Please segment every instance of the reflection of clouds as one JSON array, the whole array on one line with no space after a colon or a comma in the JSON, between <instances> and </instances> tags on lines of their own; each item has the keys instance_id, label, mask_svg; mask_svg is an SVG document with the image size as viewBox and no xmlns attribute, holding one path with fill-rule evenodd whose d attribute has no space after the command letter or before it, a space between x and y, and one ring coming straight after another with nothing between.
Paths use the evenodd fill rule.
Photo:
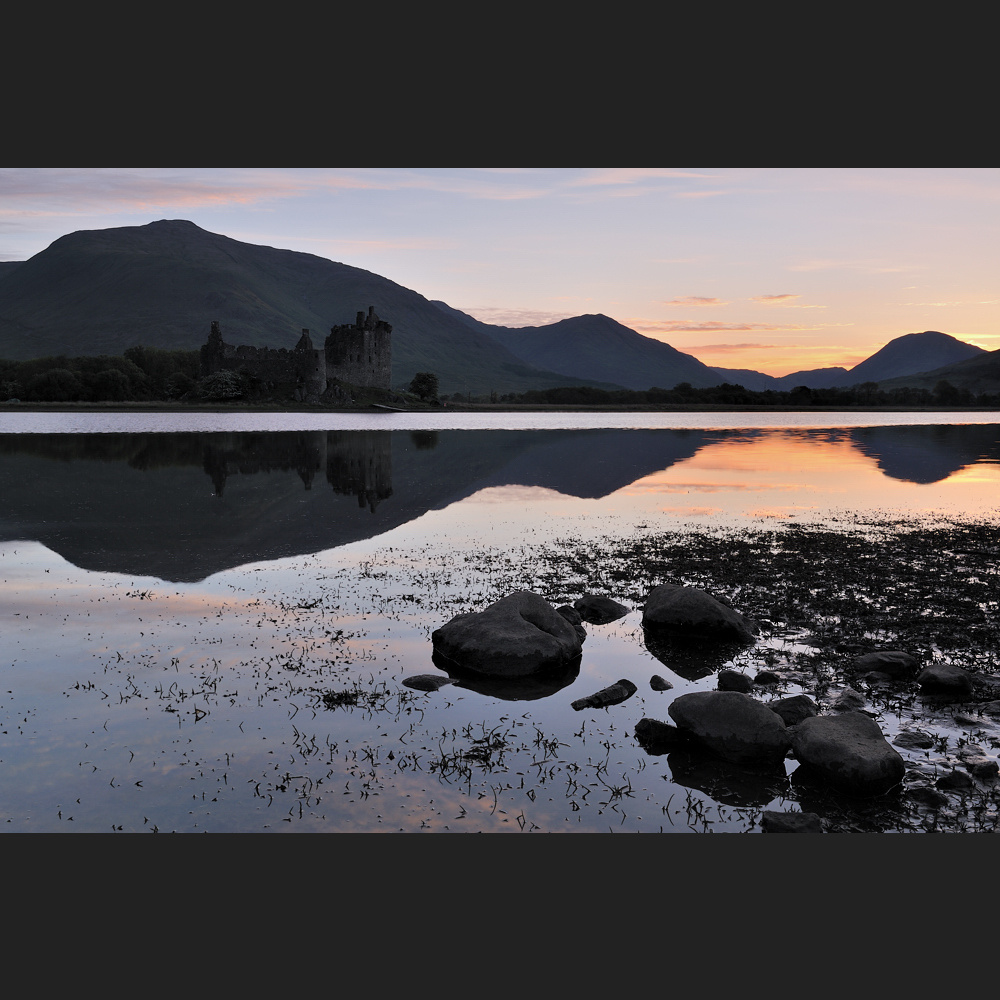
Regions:
<instances>
[{"instance_id":1,"label":"reflection of clouds","mask_svg":"<svg viewBox=\"0 0 1000 1000\"><path fill-rule=\"evenodd\" d=\"M488 487L474 493L462 502L469 503L513 503L521 501L534 501L548 499L572 499L554 489L532 486L511 485L500 487Z\"/></svg>"},{"instance_id":2,"label":"reflection of clouds","mask_svg":"<svg viewBox=\"0 0 1000 1000\"><path fill-rule=\"evenodd\" d=\"M660 508L661 513L679 514L687 516L716 516L723 513L724 509L720 507L689 507L675 506L673 507L664 507Z\"/></svg>"},{"instance_id":3,"label":"reflection of clouds","mask_svg":"<svg viewBox=\"0 0 1000 1000\"><path fill-rule=\"evenodd\" d=\"M818 509L818 505L791 505L783 507L762 507L747 511L748 516L756 518L785 519L792 517L804 511L814 511Z\"/></svg>"},{"instance_id":4,"label":"reflection of clouds","mask_svg":"<svg viewBox=\"0 0 1000 1000\"><path fill-rule=\"evenodd\" d=\"M759 491L763 490L788 491L801 489L800 485L791 483L777 484L721 483L661 483L642 480L618 492L619 495L642 495L668 493L687 493L694 492L705 493Z\"/></svg>"}]
</instances>

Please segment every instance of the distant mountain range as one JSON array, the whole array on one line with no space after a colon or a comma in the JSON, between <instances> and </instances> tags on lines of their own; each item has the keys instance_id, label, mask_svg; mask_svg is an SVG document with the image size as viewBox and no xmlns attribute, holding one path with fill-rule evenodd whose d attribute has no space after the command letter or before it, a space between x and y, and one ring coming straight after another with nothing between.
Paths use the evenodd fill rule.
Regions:
<instances>
[{"instance_id":1,"label":"distant mountain range","mask_svg":"<svg viewBox=\"0 0 1000 1000\"><path fill-rule=\"evenodd\" d=\"M926 378L931 389L941 379L982 392L1000 388L1000 352L988 352L943 333L931 331L900 336L853 369L831 368L799 372L779 378L748 370L713 368L663 342L642 335L604 315L585 315L538 327L510 328L485 323L371 272L309 254L244 243L202 229L187 220L164 220L141 226L76 232L62 237L26 262L0 262L0 358L19 360L45 356L118 355L138 344L166 349L195 350L205 342L212 320L219 320L227 343L292 348L305 327L321 339L331 326L348 323L370 305L393 327L392 384L403 389L418 370L436 373L441 392L503 393L581 384L605 388L671 388L684 381L699 389L729 381L752 390L845 387L869 381L916 385Z\"/></svg>"}]
</instances>

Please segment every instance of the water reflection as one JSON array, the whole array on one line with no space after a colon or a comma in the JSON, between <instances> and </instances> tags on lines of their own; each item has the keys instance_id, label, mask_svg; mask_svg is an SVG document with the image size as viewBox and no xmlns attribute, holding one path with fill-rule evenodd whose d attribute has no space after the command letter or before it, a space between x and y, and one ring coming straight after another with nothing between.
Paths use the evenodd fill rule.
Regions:
<instances>
[{"instance_id":1,"label":"water reflection","mask_svg":"<svg viewBox=\"0 0 1000 1000\"><path fill-rule=\"evenodd\" d=\"M545 499L608 500L607 509L639 519L655 516L780 516L828 509L834 497L844 506L874 506L881 492L891 507L916 496L911 485L941 484L974 467L988 476L978 503L988 494L1000 464L1000 426L993 424L753 429L457 431L398 430L122 434L0 434L0 540L37 540L83 569L135 573L176 581L196 581L233 566L325 550L373 537L470 498L504 499L503 489L519 488L508 497L526 529L541 508L527 487L546 491ZM978 501L965 496L949 501L965 512ZM690 495L686 502L663 504L666 495Z\"/></svg>"},{"instance_id":2,"label":"water reflection","mask_svg":"<svg viewBox=\"0 0 1000 1000\"><path fill-rule=\"evenodd\" d=\"M471 671L464 671L450 660L434 652L432 656L433 664L457 682L456 687L469 689L483 695L506 701L532 701L549 697L573 683L580 674L581 656L558 668L520 677L491 677Z\"/></svg>"}]
</instances>

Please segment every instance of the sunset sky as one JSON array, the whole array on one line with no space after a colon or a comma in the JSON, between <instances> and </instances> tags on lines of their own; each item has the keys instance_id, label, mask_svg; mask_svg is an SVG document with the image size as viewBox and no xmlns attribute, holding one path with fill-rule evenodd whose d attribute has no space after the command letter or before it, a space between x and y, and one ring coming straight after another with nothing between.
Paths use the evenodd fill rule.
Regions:
<instances>
[{"instance_id":1,"label":"sunset sky","mask_svg":"<svg viewBox=\"0 0 1000 1000\"><path fill-rule=\"evenodd\" d=\"M160 219L183 219L236 240L315 254L371 271L485 321L510 326L540 325L580 314L601 313L716 367L753 369L773 375L836 365L850 368L902 334L936 329L991 351L1000 348L1000 171L996 168L746 168L0 168L0 260L27 260L61 236L79 230L141 225Z\"/></svg>"}]
</instances>

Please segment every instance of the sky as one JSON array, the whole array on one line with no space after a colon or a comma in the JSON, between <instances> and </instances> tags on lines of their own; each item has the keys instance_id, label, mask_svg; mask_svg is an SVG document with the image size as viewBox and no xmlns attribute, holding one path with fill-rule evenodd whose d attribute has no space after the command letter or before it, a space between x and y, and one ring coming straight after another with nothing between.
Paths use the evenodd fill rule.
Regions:
<instances>
[{"instance_id":1,"label":"sky","mask_svg":"<svg viewBox=\"0 0 1000 1000\"><path fill-rule=\"evenodd\" d=\"M305 252L365 269L487 322L508 326L542 325L576 315L600 313L716 367L750 369L777 376L829 366L853 367L899 335L939 330L988 350L1000 350L1000 168L169 168L0 168L0 261L26 260L66 233L184 219L234 240Z\"/></svg>"}]
</instances>

